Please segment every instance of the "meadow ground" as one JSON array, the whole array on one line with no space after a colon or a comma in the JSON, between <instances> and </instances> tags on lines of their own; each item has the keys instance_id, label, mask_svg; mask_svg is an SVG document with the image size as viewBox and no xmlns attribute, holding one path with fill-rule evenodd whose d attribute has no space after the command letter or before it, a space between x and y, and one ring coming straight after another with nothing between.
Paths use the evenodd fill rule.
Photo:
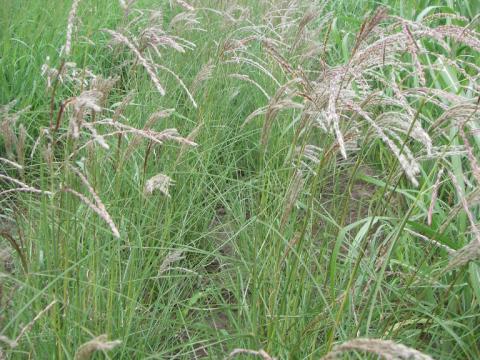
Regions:
<instances>
[{"instance_id":1,"label":"meadow ground","mask_svg":"<svg viewBox=\"0 0 480 360\"><path fill-rule=\"evenodd\" d=\"M469 0L342 1L278 0L76 0L70 1L2 0L0 16L0 359L201 359L245 358L280 359L480 359L480 231L479 227L480 141L479 80L480 58L480 2Z\"/></svg>"}]
</instances>

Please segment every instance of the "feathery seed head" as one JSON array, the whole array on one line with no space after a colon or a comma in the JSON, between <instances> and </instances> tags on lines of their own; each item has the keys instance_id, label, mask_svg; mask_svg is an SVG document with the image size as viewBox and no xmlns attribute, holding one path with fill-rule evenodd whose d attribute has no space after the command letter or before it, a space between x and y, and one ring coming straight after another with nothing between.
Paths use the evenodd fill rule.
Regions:
<instances>
[{"instance_id":1,"label":"feathery seed head","mask_svg":"<svg viewBox=\"0 0 480 360\"><path fill-rule=\"evenodd\" d=\"M144 193L147 195L151 195L156 190L158 190L163 194L168 197L170 197L169 191L169 187L173 185L174 183L172 179L166 175L160 173L154 176L146 181L144 189Z\"/></svg>"}]
</instances>

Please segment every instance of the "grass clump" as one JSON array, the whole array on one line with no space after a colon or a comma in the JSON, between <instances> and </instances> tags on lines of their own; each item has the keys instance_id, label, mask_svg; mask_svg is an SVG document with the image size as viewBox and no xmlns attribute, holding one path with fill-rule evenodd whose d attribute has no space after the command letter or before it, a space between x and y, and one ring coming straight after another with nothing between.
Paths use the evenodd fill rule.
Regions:
<instances>
[{"instance_id":1,"label":"grass clump","mask_svg":"<svg viewBox=\"0 0 480 360\"><path fill-rule=\"evenodd\" d=\"M1 32L0 153L0 357L78 359L100 356L115 358L201 358L326 359L367 356L389 359L478 359L480 233L478 229L479 143L479 64L480 40L475 4L438 5L436 1L423 1L407 9L404 2L387 1L380 7L372 2L250 1L137 1L75 0L60 4L7 0L0 17Z\"/></svg>"}]
</instances>

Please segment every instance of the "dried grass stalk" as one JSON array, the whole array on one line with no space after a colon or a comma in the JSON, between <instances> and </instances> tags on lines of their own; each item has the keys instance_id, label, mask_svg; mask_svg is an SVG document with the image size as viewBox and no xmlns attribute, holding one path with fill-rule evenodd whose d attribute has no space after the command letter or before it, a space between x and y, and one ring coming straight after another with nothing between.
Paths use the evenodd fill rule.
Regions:
<instances>
[{"instance_id":1,"label":"dried grass stalk","mask_svg":"<svg viewBox=\"0 0 480 360\"><path fill-rule=\"evenodd\" d=\"M25 334L27 332L32 328L36 321L46 313L47 313L52 306L58 301L54 300L50 303L42 310L26 325L22 328L18 336L16 337L15 342L18 344Z\"/></svg>"},{"instance_id":2,"label":"dried grass stalk","mask_svg":"<svg viewBox=\"0 0 480 360\"><path fill-rule=\"evenodd\" d=\"M170 31L177 28L180 29L205 32L205 29L199 27L200 23L197 17L195 12L187 11L179 13L172 18L168 27Z\"/></svg>"},{"instance_id":3,"label":"dried grass stalk","mask_svg":"<svg viewBox=\"0 0 480 360\"><path fill-rule=\"evenodd\" d=\"M472 241L454 253L444 271L445 273L462 266L467 264L471 261L475 260L480 259L480 238L475 237Z\"/></svg>"},{"instance_id":4,"label":"dried grass stalk","mask_svg":"<svg viewBox=\"0 0 480 360\"><path fill-rule=\"evenodd\" d=\"M24 183L19 180L0 173L0 179L1 179L12 182L13 183L20 186L20 187L25 188L29 188L31 187Z\"/></svg>"},{"instance_id":5,"label":"dried grass stalk","mask_svg":"<svg viewBox=\"0 0 480 360\"><path fill-rule=\"evenodd\" d=\"M292 52L296 49L305 30L305 27L319 15L317 11L312 7L308 9L300 20L298 24L298 29L294 40L290 48L291 53Z\"/></svg>"},{"instance_id":6,"label":"dried grass stalk","mask_svg":"<svg viewBox=\"0 0 480 360\"><path fill-rule=\"evenodd\" d=\"M419 77L421 86L425 86L426 82L424 71L419 59L419 55L420 49L407 24L403 24L403 30L407 40L407 46L408 50L412 56L413 60L417 73Z\"/></svg>"},{"instance_id":7,"label":"dried grass stalk","mask_svg":"<svg viewBox=\"0 0 480 360\"><path fill-rule=\"evenodd\" d=\"M263 350L262 349L257 351L254 350L237 348L238 349L235 349L230 353L226 359L231 359L239 355L244 354L256 356L260 357L264 360L275 360L277 359L273 357Z\"/></svg>"},{"instance_id":8,"label":"dried grass stalk","mask_svg":"<svg viewBox=\"0 0 480 360\"><path fill-rule=\"evenodd\" d=\"M301 232L296 232L293 236L288 243L284 252L281 260L279 263L279 264L283 264L283 263L287 258L291 251L295 249L294 248L299 241L300 241L302 234Z\"/></svg>"},{"instance_id":9,"label":"dried grass stalk","mask_svg":"<svg viewBox=\"0 0 480 360\"><path fill-rule=\"evenodd\" d=\"M132 101L134 97L134 92L130 92L124 97L120 103L115 104L115 111L112 117L113 122L114 121L118 121L120 117L125 111L127 107Z\"/></svg>"},{"instance_id":10,"label":"dried grass stalk","mask_svg":"<svg viewBox=\"0 0 480 360\"><path fill-rule=\"evenodd\" d=\"M37 149L41 142L44 137L48 137L50 134L50 132L48 128L40 128L39 135L35 141L32 147L32 149L30 153L30 160L32 160Z\"/></svg>"},{"instance_id":11,"label":"dried grass stalk","mask_svg":"<svg viewBox=\"0 0 480 360\"><path fill-rule=\"evenodd\" d=\"M284 58L279 52L276 48L273 41L270 40L272 39L264 39L262 42L263 47L265 50L278 64L286 73L292 75L294 74L294 70L292 66L287 59Z\"/></svg>"},{"instance_id":12,"label":"dried grass stalk","mask_svg":"<svg viewBox=\"0 0 480 360\"><path fill-rule=\"evenodd\" d=\"M156 67L169 73L176 79L179 85L183 88L191 102L195 109L196 108L199 107L198 106L192 94L189 90L185 84L177 74L172 70L165 66L159 64L155 64Z\"/></svg>"},{"instance_id":13,"label":"dried grass stalk","mask_svg":"<svg viewBox=\"0 0 480 360\"><path fill-rule=\"evenodd\" d=\"M178 142L176 143L185 144L191 146L197 146L196 143L180 136L177 129L172 128L163 130L159 132L151 130L142 130L117 122L115 122L111 119L104 119L95 123L101 125L108 125L116 128L120 130L116 133L128 134L128 133L140 136L153 142L161 145L164 141L171 140Z\"/></svg>"},{"instance_id":14,"label":"dried grass stalk","mask_svg":"<svg viewBox=\"0 0 480 360\"><path fill-rule=\"evenodd\" d=\"M6 175L0 174L0 179L2 179L13 183L19 186L19 188L10 189L6 190L0 192L0 195L4 195L9 193L18 192L28 192L41 194L52 195L52 193L48 191L44 191L40 189L37 189L26 184L17 179L10 177Z\"/></svg>"},{"instance_id":15,"label":"dried grass stalk","mask_svg":"<svg viewBox=\"0 0 480 360\"><path fill-rule=\"evenodd\" d=\"M72 39L73 29L76 18L78 6L80 2L80 0L73 0L72 6L69 15L67 25L66 37L66 41L64 51L66 58L70 55L71 51Z\"/></svg>"},{"instance_id":16,"label":"dried grass stalk","mask_svg":"<svg viewBox=\"0 0 480 360\"><path fill-rule=\"evenodd\" d=\"M433 358L417 350L395 342L390 340L373 339L363 338L358 338L346 342L340 345L335 346L333 350L322 358L322 360L326 360L343 359L343 353L353 351L359 351L374 354L386 360L433 360Z\"/></svg>"},{"instance_id":17,"label":"dried grass stalk","mask_svg":"<svg viewBox=\"0 0 480 360\"><path fill-rule=\"evenodd\" d=\"M430 244L442 249L446 251L449 255L453 255L455 254L455 250L448 246L442 243L431 238L416 232L410 229L406 228L405 230L409 233L418 238L424 241L428 244Z\"/></svg>"},{"instance_id":18,"label":"dried grass stalk","mask_svg":"<svg viewBox=\"0 0 480 360\"><path fill-rule=\"evenodd\" d=\"M64 186L63 191L64 191L76 196L77 197L82 201L93 211L105 221L109 226L112 232L115 237L120 238L120 235L115 225L107 212L103 211L99 208L91 201L85 196L82 194L70 188Z\"/></svg>"},{"instance_id":19,"label":"dried grass stalk","mask_svg":"<svg viewBox=\"0 0 480 360\"><path fill-rule=\"evenodd\" d=\"M110 147L103 136L99 134L98 133L92 124L85 122L83 125L83 127L87 128L91 133L94 141L96 142L102 147L107 150L111 149L110 148Z\"/></svg>"},{"instance_id":20,"label":"dried grass stalk","mask_svg":"<svg viewBox=\"0 0 480 360\"><path fill-rule=\"evenodd\" d=\"M355 54L357 50L363 41L367 39L367 38L376 26L377 26L384 20L388 17L388 8L381 6L377 8L377 9L373 16L372 16L362 23L361 28L357 36L355 44L351 54Z\"/></svg>"},{"instance_id":21,"label":"dried grass stalk","mask_svg":"<svg viewBox=\"0 0 480 360\"><path fill-rule=\"evenodd\" d=\"M0 162L2 162L15 168L19 170L23 169L23 166L13 161L0 157Z\"/></svg>"},{"instance_id":22,"label":"dried grass stalk","mask_svg":"<svg viewBox=\"0 0 480 360\"><path fill-rule=\"evenodd\" d=\"M96 203L92 203L88 198L72 189L68 188L64 188L64 190L76 196L81 200L96 213L108 224L113 234L116 238L120 238L120 234L116 226L100 198L95 191L87 179L80 171L73 167L71 167L72 171L79 177L82 182L87 188Z\"/></svg>"},{"instance_id":23,"label":"dried grass stalk","mask_svg":"<svg viewBox=\"0 0 480 360\"><path fill-rule=\"evenodd\" d=\"M389 138L382 128L371 118L369 114L356 104L352 102L348 102L348 105L358 114L365 119L378 135L390 149L397 159L399 163L403 169L407 177L414 186L418 186L418 182L416 176L420 173L420 169L419 165L413 157L408 150L406 146L403 147L403 154L401 150L390 137ZM389 133L392 135L392 132Z\"/></svg>"},{"instance_id":24,"label":"dried grass stalk","mask_svg":"<svg viewBox=\"0 0 480 360\"><path fill-rule=\"evenodd\" d=\"M150 115L143 128L143 131L149 131L155 124L155 123L161 119L166 118L170 116L174 113L175 109L166 109L158 111ZM138 146L140 144L143 137L138 135L137 134L130 142L125 152L125 158L129 158L133 152Z\"/></svg>"},{"instance_id":25,"label":"dried grass stalk","mask_svg":"<svg viewBox=\"0 0 480 360\"><path fill-rule=\"evenodd\" d=\"M13 193L18 192L23 192L40 194L47 195L52 195L52 193L48 191L45 191L31 187L26 188L24 187L20 187L18 188L14 188L6 190L0 192L0 195L4 196L4 195Z\"/></svg>"},{"instance_id":26,"label":"dried grass stalk","mask_svg":"<svg viewBox=\"0 0 480 360\"><path fill-rule=\"evenodd\" d=\"M252 79L247 75L240 74L234 73L235 74L230 74L227 76L234 78L251 83L252 84L258 88L266 98L268 100L270 100L270 95L266 92L264 88L254 80Z\"/></svg>"},{"instance_id":27,"label":"dried grass stalk","mask_svg":"<svg viewBox=\"0 0 480 360\"><path fill-rule=\"evenodd\" d=\"M17 347L18 345L18 343L16 341L9 338L3 335L0 335L0 342L2 342L4 343L12 349Z\"/></svg>"},{"instance_id":28,"label":"dried grass stalk","mask_svg":"<svg viewBox=\"0 0 480 360\"><path fill-rule=\"evenodd\" d=\"M165 91L158 78L153 66L140 52L135 44L129 40L126 36L118 32L108 29L102 30L108 33L117 41L127 46L133 53L139 62L144 68L147 72L159 93L163 96L165 95Z\"/></svg>"},{"instance_id":29,"label":"dried grass stalk","mask_svg":"<svg viewBox=\"0 0 480 360\"><path fill-rule=\"evenodd\" d=\"M152 25L144 29L141 33L139 37L139 49L149 48L153 49L156 54L161 58L160 48L170 48L176 51L181 53L185 53L187 49L191 49L195 48L195 44L185 39L180 37L167 34L164 30L162 25ZM181 13L173 18L169 25L172 26L173 22L177 19L181 19L180 15L184 14L186 13Z\"/></svg>"},{"instance_id":30,"label":"dried grass stalk","mask_svg":"<svg viewBox=\"0 0 480 360\"><path fill-rule=\"evenodd\" d=\"M69 129L68 133L72 136L73 139L78 139L80 136L80 131L83 126L88 127L89 125L85 123L84 119L85 115L85 112L89 110L94 113L99 113L103 110L100 104L104 95L100 91L96 90L88 90L81 92L80 96L73 97L69 99L64 103L64 107L66 108L73 105L74 110L69 122ZM56 128L57 130L60 124L57 120Z\"/></svg>"},{"instance_id":31,"label":"dried grass stalk","mask_svg":"<svg viewBox=\"0 0 480 360\"><path fill-rule=\"evenodd\" d=\"M187 141L191 142L195 142L195 140L199 133L203 127L203 122L201 122L192 130L186 138ZM186 144L182 144L178 155L176 160L176 164L177 163L187 150L188 145Z\"/></svg>"},{"instance_id":32,"label":"dried grass stalk","mask_svg":"<svg viewBox=\"0 0 480 360\"><path fill-rule=\"evenodd\" d=\"M215 70L215 65L213 64L211 60L210 60L205 64L204 64L197 74L192 82L192 84L190 87L190 93L195 94L200 87L202 83L206 81L211 78L214 68Z\"/></svg>"},{"instance_id":33,"label":"dried grass stalk","mask_svg":"<svg viewBox=\"0 0 480 360\"><path fill-rule=\"evenodd\" d=\"M260 108L251 113L245 120L242 126L246 125L248 123L254 118L262 114L265 114L265 118L261 134L261 143L264 148L267 144L273 122L279 112L289 109L304 109L304 105L296 101L295 100L295 96L299 93L292 87L302 79L298 78L294 78L278 88L274 96L270 100L268 105Z\"/></svg>"},{"instance_id":34,"label":"dried grass stalk","mask_svg":"<svg viewBox=\"0 0 480 360\"><path fill-rule=\"evenodd\" d=\"M108 77L106 78L100 75L96 75L92 80L90 86L90 90L95 90L101 92L101 97L99 102L100 106L104 106L107 99L116 84L120 78L119 76Z\"/></svg>"},{"instance_id":35,"label":"dried grass stalk","mask_svg":"<svg viewBox=\"0 0 480 360\"><path fill-rule=\"evenodd\" d=\"M195 8L191 5L185 1L183 0L175 0L177 4L178 4L185 9L189 11L195 11Z\"/></svg>"},{"instance_id":36,"label":"dried grass stalk","mask_svg":"<svg viewBox=\"0 0 480 360\"><path fill-rule=\"evenodd\" d=\"M74 360L89 360L93 356L94 352L99 351L108 351L113 349L121 344L121 340L107 341L108 338L107 335L103 334L81 345L77 350L74 357Z\"/></svg>"}]
</instances>

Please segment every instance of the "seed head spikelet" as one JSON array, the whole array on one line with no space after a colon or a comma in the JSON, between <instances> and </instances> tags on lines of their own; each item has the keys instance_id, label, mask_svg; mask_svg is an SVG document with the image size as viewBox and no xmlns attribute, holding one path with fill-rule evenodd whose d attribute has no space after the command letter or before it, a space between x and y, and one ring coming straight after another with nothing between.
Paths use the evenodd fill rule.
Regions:
<instances>
[{"instance_id":1,"label":"seed head spikelet","mask_svg":"<svg viewBox=\"0 0 480 360\"><path fill-rule=\"evenodd\" d=\"M80 0L73 0L71 9L69 15L67 24L66 39L64 50L65 57L67 57L71 54L72 39L74 24L76 19L78 6L80 2Z\"/></svg>"},{"instance_id":2,"label":"seed head spikelet","mask_svg":"<svg viewBox=\"0 0 480 360\"><path fill-rule=\"evenodd\" d=\"M88 191L93 198L95 202L92 202L87 198L83 195L70 188L65 188L64 190L71 193L76 196L80 199L89 207L103 219L109 226L113 234L116 238L120 238L120 234L116 226L100 198L95 191L92 186L84 175L79 170L72 166L70 167L75 174L76 174L81 181L86 187Z\"/></svg>"},{"instance_id":3,"label":"seed head spikelet","mask_svg":"<svg viewBox=\"0 0 480 360\"><path fill-rule=\"evenodd\" d=\"M108 33L117 41L125 45L130 49L137 59L147 72L159 93L163 96L165 95L165 91L158 78L154 68L152 64L142 55L135 44L131 41L124 35L116 31L108 29L102 30Z\"/></svg>"}]
</instances>

